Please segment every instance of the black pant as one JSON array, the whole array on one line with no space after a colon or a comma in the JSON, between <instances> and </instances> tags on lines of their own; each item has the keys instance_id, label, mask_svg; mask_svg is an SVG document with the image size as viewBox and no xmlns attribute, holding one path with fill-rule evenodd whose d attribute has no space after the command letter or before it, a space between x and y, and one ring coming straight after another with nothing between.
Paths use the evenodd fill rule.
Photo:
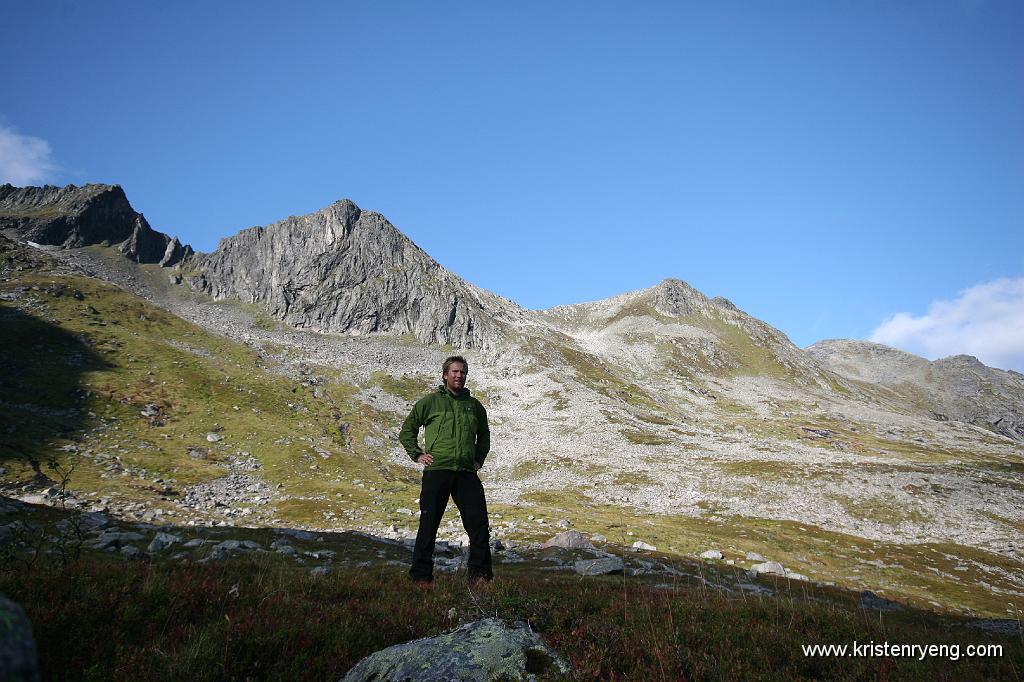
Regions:
<instances>
[{"instance_id":1,"label":"black pant","mask_svg":"<svg viewBox=\"0 0 1024 682\"><path fill-rule=\"evenodd\" d=\"M420 513L419 527L413 554L413 560L409 575L414 579L431 581L433 574L433 553L437 532L450 495L453 499L462 517L463 523L470 540L470 552L468 564L468 574L470 578L485 578L489 580L493 577L489 539L489 531L485 497L482 484L476 472L440 470L423 471L422 488L420 498Z\"/></svg>"}]
</instances>

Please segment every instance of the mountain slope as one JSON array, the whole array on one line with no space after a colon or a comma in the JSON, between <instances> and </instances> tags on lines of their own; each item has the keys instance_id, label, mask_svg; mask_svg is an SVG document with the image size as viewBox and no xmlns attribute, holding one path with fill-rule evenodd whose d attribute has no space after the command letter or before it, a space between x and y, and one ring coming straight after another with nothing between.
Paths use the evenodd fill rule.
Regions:
<instances>
[{"instance_id":1,"label":"mountain slope","mask_svg":"<svg viewBox=\"0 0 1024 682\"><path fill-rule=\"evenodd\" d=\"M864 341L842 340L827 340L812 344L805 351L835 372L849 378L885 387L921 409L926 410L937 420L953 419L976 425L1018 441L1024 441L1024 377L1020 373L988 367L972 356L958 355L931 361L891 347Z\"/></svg>"},{"instance_id":2,"label":"mountain slope","mask_svg":"<svg viewBox=\"0 0 1024 682\"><path fill-rule=\"evenodd\" d=\"M742 312L725 298L710 299L681 280L668 278L656 286L598 301L555 307L543 312L546 320L568 334L577 335L598 352L647 341L666 368L674 367L685 374L701 373L719 376L734 375L763 375L825 386L829 383L821 367L790 342L782 332Z\"/></svg>"}]
</instances>

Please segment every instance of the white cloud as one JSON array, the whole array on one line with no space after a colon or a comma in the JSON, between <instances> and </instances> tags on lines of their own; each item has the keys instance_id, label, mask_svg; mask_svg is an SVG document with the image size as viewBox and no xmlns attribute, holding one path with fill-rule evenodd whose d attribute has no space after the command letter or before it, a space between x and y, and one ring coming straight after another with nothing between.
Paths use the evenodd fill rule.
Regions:
<instances>
[{"instance_id":1,"label":"white cloud","mask_svg":"<svg viewBox=\"0 0 1024 682\"><path fill-rule=\"evenodd\" d=\"M973 286L960 292L956 299L931 302L925 315L917 316L904 312L898 313L884 322L872 332L870 340L899 348L933 359L959 354L973 355L988 366L1024 372L1024 277L1018 278L1003 278Z\"/></svg>"},{"instance_id":2,"label":"white cloud","mask_svg":"<svg viewBox=\"0 0 1024 682\"><path fill-rule=\"evenodd\" d=\"M51 147L45 140L20 134L12 128L0 126L0 183L10 183L14 185L30 185L37 184L46 179L55 168L51 158Z\"/></svg>"}]
</instances>

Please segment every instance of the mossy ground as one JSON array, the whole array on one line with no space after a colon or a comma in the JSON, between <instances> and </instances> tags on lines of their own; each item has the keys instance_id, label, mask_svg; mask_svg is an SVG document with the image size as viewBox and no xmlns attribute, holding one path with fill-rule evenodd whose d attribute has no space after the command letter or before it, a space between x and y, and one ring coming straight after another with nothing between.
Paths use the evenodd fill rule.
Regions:
<instances>
[{"instance_id":1,"label":"mossy ground","mask_svg":"<svg viewBox=\"0 0 1024 682\"><path fill-rule=\"evenodd\" d=\"M436 388L437 382L434 378L423 375L407 375L396 377L384 370L374 370L370 377L370 383L379 386L388 393L401 397L409 401L414 401Z\"/></svg>"}]
</instances>

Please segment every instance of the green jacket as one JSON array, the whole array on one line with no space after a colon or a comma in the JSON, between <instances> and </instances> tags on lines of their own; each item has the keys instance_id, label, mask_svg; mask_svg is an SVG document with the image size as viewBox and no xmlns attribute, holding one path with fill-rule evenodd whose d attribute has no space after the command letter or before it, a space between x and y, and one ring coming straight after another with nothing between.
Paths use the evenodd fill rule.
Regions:
<instances>
[{"instance_id":1,"label":"green jacket","mask_svg":"<svg viewBox=\"0 0 1024 682\"><path fill-rule=\"evenodd\" d=\"M490 436L486 411L480 402L471 395L468 388L464 388L458 395L453 395L443 383L438 389L418 400L403 424L399 437L400 442L414 461L426 452L433 456L433 463L425 467L425 470L459 470L474 471L482 464L490 448ZM425 426L423 451L418 444L418 434L420 426Z\"/></svg>"}]
</instances>

